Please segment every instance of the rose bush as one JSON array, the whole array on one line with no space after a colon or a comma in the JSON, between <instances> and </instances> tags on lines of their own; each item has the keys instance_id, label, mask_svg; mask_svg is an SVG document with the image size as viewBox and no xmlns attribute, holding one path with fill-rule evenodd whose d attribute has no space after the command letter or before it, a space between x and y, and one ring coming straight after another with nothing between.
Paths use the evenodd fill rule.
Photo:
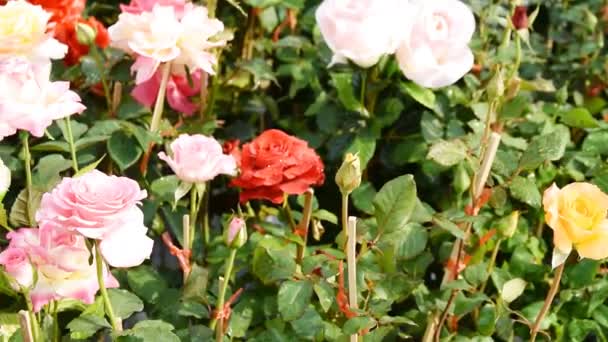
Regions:
<instances>
[{"instance_id":1,"label":"rose bush","mask_svg":"<svg viewBox=\"0 0 608 342\"><path fill-rule=\"evenodd\" d=\"M0 0L0 340L5 341L305 341L604 341L608 335L608 280L605 267L608 220L608 85L605 38L608 28L606 1L370 0L260 1L120 0Z\"/></svg>"}]
</instances>

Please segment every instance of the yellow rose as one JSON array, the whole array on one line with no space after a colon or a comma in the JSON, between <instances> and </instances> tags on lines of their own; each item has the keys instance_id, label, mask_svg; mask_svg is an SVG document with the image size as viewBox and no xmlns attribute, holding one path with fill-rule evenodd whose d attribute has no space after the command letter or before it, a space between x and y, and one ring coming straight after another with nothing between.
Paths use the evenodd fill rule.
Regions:
<instances>
[{"instance_id":1,"label":"yellow rose","mask_svg":"<svg viewBox=\"0 0 608 342\"><path fill-rule=\"evenodd\" d=\"M608 222L607 218L608 208L608 196L595 185L580 182L570 184L560 189L554 184L544 192L543 201L546 222L554 231L554 244L559 251L566 254L574 247L582 258L601 259L608 257Z\"/></svg>"},{"instance_id":2,"label":"yellow rose","mask_svg":"<svg viewBox=\"0 0 608 342\"><path fill-rule=\"evenodd\" d=\"M19 56L45 59L54 58L52 59L62 58L67 51L67 47L50 36L47 32L47 24L51 15L43 10L40 6L34 5L22 0L10 1L4 6L0 6L0 57L5 56Z\"/></svg>"}]
</instances>

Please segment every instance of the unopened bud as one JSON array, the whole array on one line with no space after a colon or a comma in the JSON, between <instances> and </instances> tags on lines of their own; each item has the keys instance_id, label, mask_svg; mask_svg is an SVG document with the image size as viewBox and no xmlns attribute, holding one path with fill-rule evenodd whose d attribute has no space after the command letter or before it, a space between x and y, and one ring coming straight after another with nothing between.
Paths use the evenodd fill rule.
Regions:
<instances>
[{"instance_id":1,"label":"unopened bud","mask_svg":"<svg viewBox=\"0 0 608 342\"><path fill-rule=\"evenodd\" d=\"M519 216L519 211L513 211L510 215L504 217L499 220L496 227L502 237L507 238L511 238L514 234L518 226Z\"/></svg>"},{"instance_id":2,"label":"unopened bud","mask_svg":"<svg viewBox=\"0 0 608 342\"><path fill-rule=\"evenodd\" d=\"M487 87L487 93L490 100L492 100L503 96L505 92L505 85L502 69L499 68L495 71L494 76L490 80Z\"/></svg>"},{"instance_id":3,"label":"unopened bud","mask_svg":"<svg viewBox=\"0 0 608 342\"><path fill-rule=\"evenodd\" d=\"M341 166L336 174L335 179L336 183L343 194L347 195L360 186L362 174L360 164L360 160L357 154L347 153Z\"/></svg>"},{"instance_id":4,"label":"unopened bud","mask_svg":"<svg viewBox=\"0 0 608 342\"><path fill-rule=\"evenodd\" d=\"M471 184L471 178L468 173L464 164L465 163L459 163L457 167L454 170L454 175L453 184L454 188L458 194L462 194L468 190Z\"/></svg>"},{"instance_id":5,"label":"unopened bud","mask_svg":"<svg viewBox=\"0 0 608 342\"><path fill-rule=\"evenodd\" d=\"M224 232L224 240L226 244L229 248L239 248L243 246L247 241L247 234L246 223L243 219L238 217L234 217L230 222L227 228Z\"/></svg>"},{"instance_id":6,"label":"unopened bud","mask_svg":"<svg viewBox=\"0 0 608 342\"><path fill-rule=\"evenodd\" d=\"M3 163L2 159L0 159L0 201L3 199L10 186L11 182L11 172L9 168Z\"/></svg>"},{"instance_id":7,"label":"unopened bud","mask_svg":"<svg viewBox=\"0 0 608 342\"><path fill-rule=\"evenodd\" d=\"M515 77L510 80L509 81L507 86L505 98L508 100L513 98L518 95L519 92L521 87L521 80L517 77Z\"/></svg>"},{"instance_id":8,"label":"unopened bud","mask_svg":"<svg viewBox=\"0 0 608 342\"><path fill-rule=\"evenodd\" d=\"M525 6L517 6L515 9L514 13L511 20L516 30L525 29L527 29L529 24L528 16L527 11L527 7Z\"/></svg>"},{"instance_id":9,"label":"unopened bud","mask_svg":"<svg viewBox=\"0 0 608 342\"><path fill-rule=\"evenodd\" d=\"M96 30L92 27L84 23L80 23L76 24L76 37L79 43L83 44L88 46L94 43L96 38L97 34Z\"/></svg>"}]
</instances>

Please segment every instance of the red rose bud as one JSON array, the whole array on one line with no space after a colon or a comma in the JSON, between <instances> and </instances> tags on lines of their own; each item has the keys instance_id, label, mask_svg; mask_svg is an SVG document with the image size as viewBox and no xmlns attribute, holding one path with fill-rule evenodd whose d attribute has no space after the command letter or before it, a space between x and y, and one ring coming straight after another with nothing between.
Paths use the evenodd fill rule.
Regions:
<instances>
[{"instance_id":1,"label":"red rose bud","mask_svg":"<svg viewBox=\"0 0 608 342\"><path fill-rule=\"evenodd\" d=\"M512 22L514 26L517 30L523 29L527 29L529 24L527 12L527 7L525 6L517 6L514 13L512 18Z\"/></svg>"},{"instance_id":2,"label":"red rose bud","mask_svg":"<svg viewBox=\"0 0 608 342\"><path fill-rule=\"evenodd\" d=\"M243 246L247 241L247 233L246 224L243 219L238 217L234 217L230 222L227 228L224 233L224 238L226 245L230 248L239 248Z\"/></svg>"}]
</instances>

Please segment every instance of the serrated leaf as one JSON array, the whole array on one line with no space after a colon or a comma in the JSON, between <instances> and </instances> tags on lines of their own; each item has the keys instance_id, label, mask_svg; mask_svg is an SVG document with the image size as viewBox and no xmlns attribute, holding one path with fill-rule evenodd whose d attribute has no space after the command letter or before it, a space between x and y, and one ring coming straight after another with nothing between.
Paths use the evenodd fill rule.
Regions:
<instances>
[{"instance_id":1,"label":"serrated leaf","mask_svg":"<svg viewBox=\"0 0 608 342\"><path fill-rule=\"evenodd\" d=\"M526 170L532 170L536 168L546 161L554 161L562 158L565 152L566 145L568 141L558 129L552 132L541 136L534 137L526 150L523 154L520 160L519 165L520 168Z\"/></svg>"},{"instance_id":2,"label":"serrated leaf","mask_svg":"<svg viewBox=\"0 0 608 342\"><path fill-rule=\"evenodd\" d=\"M532 179L516 176L512 181L509 187L511 194L514 198L527 204L534 208L540 208L541 204L541 195L539 190L535 183Z\"/></svg>"},{"instance_id":3,"label":"serrated leaf","mask_svg":"<svg viewBox=\"0 0 608 342\"><path fill-rule=\"evenodd\" d=\"M366 117L368 117L369 113L363 105L357 98L354 91L353 86L353 79L352 81L353 74L349 73L331 73L333 84L336 89L338 93L338 97L346 109L357 112Z\"/></svg>"},{"instance_id":4,"label":"serrated leaf","mask_svg":"<svg viewBox=\"0 0 608 342\"><path fill-rule=\"evenodd\" d=\"M137 162L141 156L143 152L134 139L122 131L114 132L107 143L108 152L112 159L118 166L121 170L125 170Z\"/></svg>"},{"instance_id":5,"label":"serrated leaf","mask_svg":"<svg viewBox=\"0 0 608 342\"><path fill-rule=\"evenodd\" d=\"M289 321L299 318L304 312L308 306L313 292L313 287L310 281L306 280L301 281L287 281L281 284L277 297L278 309L284 320Z\"/></svg>"},{"instance_id":6,"label":"serrated leaf","mask_svg":"<svg viewBox=\"0 0 608 342\"><path fill-rule=\"evenodd\" d=\"M407 224L416 205L417 198L416 191L416 185L412 175L404 175L388 182L384 185L374 198L373 202L375 210L375 215L378 225L379 230L388 233L402 229Z\"/></svg>"},{"instance_id":7,"label":"serrated leaf","mask_svg":"<svg viewBox=\"0 0 608 342\"><path fill-rule=\"evenodd\" d=\"M561 119L563 123L571 127L582 128L595 128L599 126L597 121L586 108L575 108L565 111L560 114Z\"/></svg>"},{"instance_id":8,"label":"serrated leaf","mask_svg":"<svg viewBox=\"0 0 608 342\"><path fill-rule=\"evenodd\" d=\"M453 140L449 141L441 140L436 142L431 146L427 156L429 159L433 160L439 164L444 166L449 167L456 165L462 161L467 157L467 146L460 140Z\"/></svg>"},{"instance_id":9,"label":"serrated leaf","mask_svg":"<svg viewBox=\"0 0 608 342\"><path fill-rule=\"evenodd\" d=\"M105 328L111 328L110 324L102 317L90 314L83 314L70 322L67 327L70 331L70 337L74 339L86 339L92 336L99 330Z\"/></svg>"},{"instance_id":10,"label":"serrated leaf","mask_svg":"<svg viewBox=\"0 0 608 342\"><path fill-rule=\"evenodd\" d=\"M435 110L436 106L436 99L435 95L432 90L422 87L417 84L413 82L401 82L400 87L401 91L409 95L416 101L431 110Z\"/></svg>"},{"instance_id":11,"label":"serrated leaf","mask_svg":"<svg viewBox=\"0 0 608 342\"><path fill-rule=\"evenodd\" d=\"M137 312L142 311L144 307L142 302L137 296L130 292L122 289L109 289L108 293L113 310L115 315L123 319L130 317L133 313Z\"/></svg>"}]
</instances>

